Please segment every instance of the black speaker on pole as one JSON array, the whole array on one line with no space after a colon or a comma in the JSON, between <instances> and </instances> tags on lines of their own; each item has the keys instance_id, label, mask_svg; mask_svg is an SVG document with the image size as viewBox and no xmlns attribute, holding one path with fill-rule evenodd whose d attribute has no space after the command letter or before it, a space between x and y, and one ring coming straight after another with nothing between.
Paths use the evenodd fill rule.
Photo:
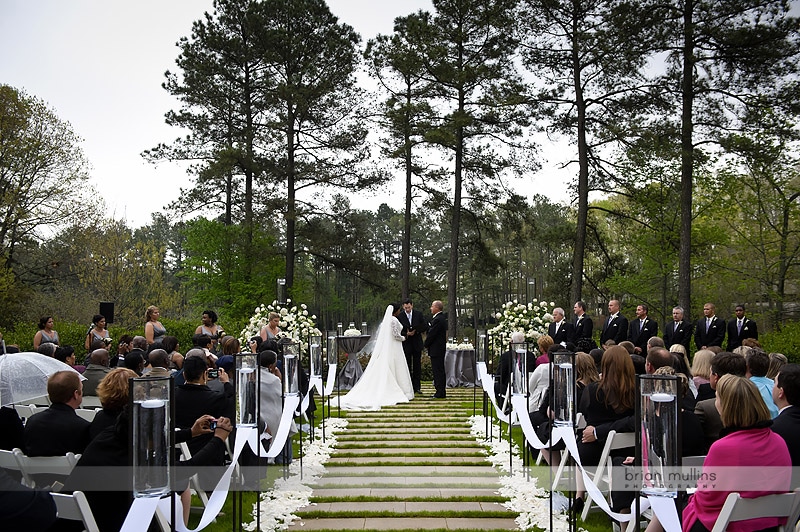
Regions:
<instances>
[{"instance_id":1,"label":"black speaker on pole","mask_svg":"<svg viewBox=\"0 0 800 532\"><path fill-rule=\"evenodd\" d=\"M107 324L113 323L114 319L114 302L100 302L99 314L103 315L106 319Z\"/></svg>"}]
</instances>

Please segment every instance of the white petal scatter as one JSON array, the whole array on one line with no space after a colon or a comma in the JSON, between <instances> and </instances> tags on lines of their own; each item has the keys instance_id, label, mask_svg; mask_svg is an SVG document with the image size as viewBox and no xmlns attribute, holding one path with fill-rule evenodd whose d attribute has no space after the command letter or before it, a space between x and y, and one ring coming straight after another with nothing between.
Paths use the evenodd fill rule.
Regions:
<instances>
[{"instance_id":1,"label":"white petal scatter","mask_svg":"<svg viewBox=\"0 0 800 532\"><path fill-rule=\"evenodd\" d=\"M256 514L260 511L260 531L286 530L297 517L294 512L308 504L313 490L308 486L315 483L325 472L325 466L336 445L336 434L347 428L347 421L339 418L331 418L326 421L326 437L323 443L321 431L315 431L315 440L304 449L302 475L301 480L299 460L293 461L289 468L289 477L285 479L277 479L272 489L261 494L260 504L254 504L251 514L252 522L243 523L243 528L248 531L256 531Z\"/></svg>"},{"instance_id":2,"label":"white petal scatter","mask_svg":"<svg viewBox=\"0 0 800 532\"><path fill-rule=\"evenodd\" d=\"M550 493L547 489L537 486L537 479L526 474L523 468L519 447L514 443L509 450L508 441L501 438L499 426L491 423L492 441L486 441L486 433L487 419L483 416L472 416L469 420L471 431L478 441L485 445L488 460L506 474L500 477L501 487L498 494L509 499L504 505L510 510L519 514L515 520L520 530L529 530L537 527L550 531ZM553 504L553 532L567 532L569 528L566 512L566 497L556 492Z\"/></svg>"}]
</instances>

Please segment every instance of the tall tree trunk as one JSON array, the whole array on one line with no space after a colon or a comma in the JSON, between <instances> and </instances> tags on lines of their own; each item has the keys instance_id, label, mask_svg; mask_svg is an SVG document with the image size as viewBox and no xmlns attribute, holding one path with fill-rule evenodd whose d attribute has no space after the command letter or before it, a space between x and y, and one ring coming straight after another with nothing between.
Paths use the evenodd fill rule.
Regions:
<instances>
[{"instance_id":1,"label":"tall tree trunk","mask_svg":"<svg viewBox=\"0 0 800 532\"><path fill-rule=\"evenodd\" d=\"M579 164L578 187L578 206L576 236L572 263L571 296L571 303L582 300L582 290L588 210L588 152L586 136L586 104L583 97L583 90L581 82L581 73L578 37L579 22L578 17L580 1L574 0L572 36L572 52L573 80L576 100L577 120L577 135Z\"/></svg>"},{"instance_id":2,"label":"tall tree trunk","mask_svg":"<svg viewBox=\"0 0 800 532\"><path fill-rule=\"evenodd\" d=\"M411 223L412 185L412 149L410 123L412 119L411 114L412 96L412 88L409 83L406 88L406 107L404 129L404 156L406 180L405 195L405 204L401 259L401 293L403 299L410 297L410 257Z\"/></svg>"},{"instance_id":3,"label":"tall tree trunk","mask_svg":"<svg viewBox=\"0 0 800 532\"><path fill-rule=\"evenodd\" d=\"M286 226L286 260L285 273L287 296L291 294L294 275L296 215L295 165L294 138L294 119L291 104L288 106L286 140L287 142L287 161L286 165L287 197Z\"/></svg>"},{"instance_id":4,"label":"tall tree trunk","mask_svg":"<svg viewBox=\"0 0 800 532\"><path fill-rule=\"evenodd\" d=\"M692 216L693 176L693 115L694 87L693 83L694 65L694 38L693 15L694 0L685 0L684 4L683 25L684 32L683 55L682 104L681 153L681 192L680 197L681 233L679 253L679 303L687 312L691 314L691 254L692 250L691 241Z\"/></svg>"}]
</instances>

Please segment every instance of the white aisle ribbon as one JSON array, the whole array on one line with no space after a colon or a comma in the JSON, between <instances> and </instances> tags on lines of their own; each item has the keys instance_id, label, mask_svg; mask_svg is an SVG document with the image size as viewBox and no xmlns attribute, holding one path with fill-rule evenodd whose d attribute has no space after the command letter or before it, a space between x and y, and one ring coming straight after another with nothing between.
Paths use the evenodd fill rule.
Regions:
<instances>
[{"instance_id":1,"label":"white aisle ribbon","mask_svg":"<svg viewBox=\"0 0 800 532\"><path fill-rule=\"evenodd\" d=\"M496 401L494 390L494 377L488 373L485 362L478 362L477 367L482 387L485 393L488 395L495 410L496 415L499 420L506 423L510 423L510 416L503 413L502 408L499 407Z\"/></svg>"},{"instance_id":2,"label":"white aisle ribbon","mask_svg":"<svg viewBox=\"0 0 800 532\"><path fill-rule=\"evenodd\" d=\"M327 379L323 396L330 396L333 390L334 385L337 372L337 365L338 364L334 363L329 365L329 367Z\"/></svg>"},{"instance_id":3,"label":"white aisle ribbon","mask_svg":"<svg viewBox=\"0 0 800 532\"><path fill-rule=\"evenodd\" d=\"M586 491L591 497L593 502L611 518L620 522L627 522L632 518L632 514L626 514L613 512L600 489L593 483L592 479L582 466L580 456L578 450L574 432L572 432L571 427L565 427L570 429L569 432L562 432L561 436L581 473L584 481Z\"/></svg>"},{"instance_id":4,"label":"white aisle ribbon","mask_svg":"<svg viewBox=\"0 0 800 532\"><path fill-rule=\"evenodd\" d=\"M674 499L668 497L648 496L645 500L649 501L649 504L666 532L681 532L681 522ZM646 505L642 504L642 511L644 511Z\"/></svg>"},{"instance_id":5,"label":"white aisle ribbon","mask_svg":"<svg viewBox=\"0 0 800 532\"><path fill-rule=\"evenodd\" d=\"M208 526L220 512L226 500L230 487L230 480L241 452L247 439L237 437L234 452L231 463L226 469L215 487L202 516L197 528L191 531L184 525L182 517L182 505L179 495L176 494L176 514L179 518L174 527L180 532L196 532ZM171 518L170 497L158 498L135 498L120 532L137 532L147 529L156 511L160 507L168 522Z\"/></svg>"},{"instance_id":6,"label":"white aisle ribbon","mask_svg":"<svg viewBox=\"0 0 800 532\"><path fill-rule=\"evenodd\" d=\"M323 396L324 394L323 382L321 376L312 376L310 379L309 390L313 388L317 388L318 392Z\"/></svg>"},{"instance_id":7,"label":"white aisle ribbon","mask_svg":"<svg viewBox=\"0 0 800 532\"><path fill-rule=\"evenodd\" d=\"M140 532L143 530L147 530L159 504L160 500L158 497L151 497L147 498L135 498L131 506L124 522L119 532Z\"/></svg>"},{"instance_id":8,"label":"white aisle ribbon","mask_svg":"<svg viewBox=\"0 0 800 532\"><path fill-rule=\"evenodd\" d=\"M553 428L550 441L546 442L541 442L535 432L530 420L530 416L527 413L527 398L521 395L512 395L512 406L515 412L518 412L518 416L523 433L529 444L536 449L549 448L563 438L565 433L570 433L574 439L571 426Z\"/></svg>"}]
</instances>

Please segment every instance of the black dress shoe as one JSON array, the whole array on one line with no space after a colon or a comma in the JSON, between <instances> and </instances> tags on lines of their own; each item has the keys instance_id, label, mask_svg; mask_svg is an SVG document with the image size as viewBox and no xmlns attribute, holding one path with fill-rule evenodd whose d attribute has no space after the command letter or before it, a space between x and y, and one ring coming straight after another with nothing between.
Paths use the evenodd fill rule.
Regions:
<instances>
[{"instance_id":1,"label":"black dress shoe","mask_svg":"<svg viewBox=\"0 0 800 532\"><path fill-rule=\"evenodd\" d=\"M574 515L578 515L582 513L585 505L585 499L580 497L576 497L574 501L570 504L569 512Z\"/></svg>"}]
</instances>

